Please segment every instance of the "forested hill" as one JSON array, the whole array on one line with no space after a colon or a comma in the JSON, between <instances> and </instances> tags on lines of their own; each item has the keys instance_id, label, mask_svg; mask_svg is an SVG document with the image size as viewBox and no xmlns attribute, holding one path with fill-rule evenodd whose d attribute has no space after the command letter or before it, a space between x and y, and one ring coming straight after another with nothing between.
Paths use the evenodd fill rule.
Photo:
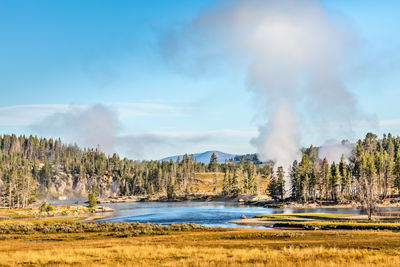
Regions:
<instances>
[{"instance_id":1,"label":"forested hill","mask_svg":"<svg viewBox=\"0 0 400 267\"><path fill-rule=\"evenodd\" d=\"M325 157L324 159L318 158L317 148L311 146L303 151L303 156L299 162L294 161L289 172L291 189L289 193L296 201L305 202L319 200L326 200L338 202L351 202L355 201L363 205L363 207L371 212L379 202L388 200L394 197L399 197L400 183L400 137L393 137L391 134L385 135L380 140L374 133L368 133L363 140L358 140L352 152L351 156L347 160L343 155L339 162L329 162ZM270 195L278 199L281 195L280 175L278 170L278 175L272 178L270 188Z\"/></svg>"},{"instance_id":2,"label":"forested hill","mask_svg":"<svg viewBox=\"0 0 400 267\"><path fill-rule=\"evenodd\" d=\"M63 144L60 139L49 139L30 136L2 135L0 139L0 205L24 206L39 198L60 197L74 198L86 196L90 191L101 197L124 195L166 196L173 199L176 195L196 193L201 194L222 194L224 172L235 173L235 187L243 193L256 193L257 189L255 178L261 171L268 173L267 167L260 169L251 163L238 165L228 164L219 164L215 155L209 164L197 162L191 157L184 156L178 161L135 161L121 158L116 154L109 156L96 149L82 149L74 145ZM202 180L208 180L205 185ZM209 173L210 175L199 175Z\"/></svg>"}]
</instances>

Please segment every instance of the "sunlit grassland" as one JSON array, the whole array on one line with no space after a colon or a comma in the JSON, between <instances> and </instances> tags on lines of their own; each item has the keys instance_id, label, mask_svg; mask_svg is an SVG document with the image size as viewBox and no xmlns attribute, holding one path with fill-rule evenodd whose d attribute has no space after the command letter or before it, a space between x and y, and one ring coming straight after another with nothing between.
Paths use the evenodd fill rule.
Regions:
<instances>
[{"instance_id":1,"label":"sunlit grassland","mask_svg":"<svg viewBox=\"0 0 400 267\"><path fill-rule=\"evenodd\" d=\"M392 232L366 231L292 231L241 229L210 229L206 228L192 231L170 231L164 235L147 234L136 236L119 238L111 236L106 232L89 233L19 234L10 234L2 235L0 239L0 265L10 266L15 265L50 265L103 266L107 265L120 266L233 266L241 265L262 266L378 266L400 266L400 233Z\"/></svg>"},{"instance_id":2,"label":"sunlit grassland","mask_svg":"<svg viewBox=\"0 0 400 267\"><path fill-rule=\"evenodd\" d=\"M206 173L195 173L194 176L193 181L191 181L188 189L190 193L203 194L208 195L219 194L223 191L223 186L224 172L208 172ZM268 177L262 176L257 176L257 185L260 192L265 192L269 183ZM186 188L181 188L180 193L185 193Z\"/></svg>"},{"instance_id":3,"label":"sunlit grassland","mask_svg":"<svg viewBox=\"0 0 400 267\"><path fill-rule=\"evenodd\" d=\"M224 174L225 173L219 172L212 172L208 173L196 173L194 174L194 178L191 184L190 185L189 191L193 193L202 194L213 194L218 193L222 191L222 185ZM184 190L183 187L182 190Z\"/></svg>"}]
</instances>

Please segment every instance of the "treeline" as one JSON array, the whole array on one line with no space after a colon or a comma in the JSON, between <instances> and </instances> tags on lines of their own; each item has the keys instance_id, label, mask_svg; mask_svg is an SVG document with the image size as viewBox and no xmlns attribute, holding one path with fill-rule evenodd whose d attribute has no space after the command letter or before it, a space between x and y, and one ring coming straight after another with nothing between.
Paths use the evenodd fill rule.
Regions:
<instances>
[{"instance_id":1,"label":"treeline","mask_svg":"<svg viewBox=\"0 0 400 267\"><path fill-rule=\"evenodd\" d=\"M331 162L330 164L326 158L322 159L318 158L318 148L312 147L303 150L303 155L300 162L294 161L289 173L291 190L287 194L297 201L306 202L310 200L329 200L339 202L343 202L355 200L365 204L367 206L390 197L394 194L398 194L400 187L400 137L394 138L391 134L385 135L380 139L374 134L368 133L363 140L358 140L349 159L342 156L339 162ZM271 196L279 195L273 187ZM271 181L278 180L274 174Z\"/></svg>"},{"instance_id":2,"label":"treeline","mask_svg":"<svg viewBox=\"0 0 400 267\"><path fill-rule=\"evenodd\" d=\"M82 149L75 145L63 144L60 139L49 139L30 136L2 135L0 139L0 204L9 206L23 207L33 202L38 194L44 194L65 175L73 176L73 184L82 183L86 185L87 193L93 192L97 195L103 195L111 190L115 185L119 195L146 195L163 194L171 198L175 196L177 191L184 191L188 192L195 173L208 172L225 172L229 169L230 173L224 189L227 194L231 195L243 192L256 192L252 174L257 171L254 165L247 167L244 163L238 164L238 171L234 164L218 164L214 154L209 164L197 162L190 156L185 155L182 159L175 161L135 161L124 158L122 159L116 154L109 156L97 149Z\"/></svg>"},{"instance_id":3,"label":"treeline","mask_svg":"<svg viewBox=\"0 0 400 267\"><path fill-rule=\"evenodd\" d=\"M238 165L230 165L225 169L225 173L224 175L222 193L227 196L237 196L243 194L257 194L258 188L257 177L258 173L258 169L256 165L251 161L249 161L245 164L243 157ZM260 171L264 171L261 168Z\"/></svg>"},{"instance_id":4,"label":"treeline","mask_svg":"<svg viewBox=\"0 0 400 267\"><path fill-rule=\"evenodd\" d=\"M135 161L122 158L115 154L109 156L97 149L82 149L75 145L63 144L60 139L51 139L11 135L0 136L0 205L15 206L19 207L28 205L34 201L37 196L45 194L67 176L71 178L73 186L84 183L86 194L94 193L98 196L107 196L111 191L120 195L163 195L173 198L178 193L191 193L190 187L196 173L208 172L212 173L223 172L224 176L221 194L228 196L235 196L243 194L268 194L275 199L281 199L289 195L294 200L301 202L324 200L340 202L355 201L370 203L389 198L400 191L400 137L393 137L390 133L381 139L369 132L364 139L357 142L349 159L343 156L339 162L329 162L318 157L318 148L312 146L303 150L303 156L299 162L295 161L289 171L279 167L274 174L272 164L254 164L252 155L243 156L238 163L218 163L214 153L209 164L196 162L191 155L175 161ZM266 192L260 187L257 181L260 176L271 179Z\"/></svg>"}]
</instances>

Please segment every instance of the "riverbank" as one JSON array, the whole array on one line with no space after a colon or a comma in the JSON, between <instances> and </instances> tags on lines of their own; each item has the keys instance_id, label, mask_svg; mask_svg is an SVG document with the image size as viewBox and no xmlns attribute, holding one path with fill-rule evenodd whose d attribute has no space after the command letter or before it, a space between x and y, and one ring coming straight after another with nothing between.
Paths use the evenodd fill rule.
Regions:
<instances>
[{"instance_id":1,"label":"riverbank","mask_svg":"<svg viewBox=\"0 0 400 267\"><path fill-rule=\"evenodd\" d=\"M336 214L314 213L303 213L293 214L291 213L287 214L274 214L258 215L252 218L243 218L239 220L235 220L230 222L231 223L239 225L255 225L264 226L272 228L276 228L276 224L280 223L289 222L312 222L320 220L337 220L366 219L366 216L362 215L342 214ZM298 227L299 229L304 228L302 227Z\"/></svg>"},{"instance_id":2,"label":"riverbank","mask_svg":"<svg viewBox=\"0 0 400 267\"><path fill-rule=\"evenodd\" d=\"M314 230L323 229L321 230L334 229L361 230L387 230L400 231L400 212L385 212L387 213L382 213L378 216L374 216L372 220L368 220L367 215L338 214L320 213L291 213L258 215L252 218L243 218L239 220L236 220L229 222L234 224L247 226L252 225L262 226L280 229L301 229Z\"/></svg>"},{"instance_id":3,"label":"riverbank","mask_svg":"<svg viewBox=\"0 0 400 267\"><path fill-rule=\"evenodd\" d=\"M99 232L85 232L77 228L78 232L59 231L55 225L46 232L31 232L2 234L0 240L0 261L4 266L27 265L33 266L40 265L62 266L66 265L83 266L221 266L376 266L400 266L400 233L369 231L295 231L240 229L227 229L202 227L178 226L162 229L148 225L132 224L128 227L123 224L118 224L114 226L110 224ZM76 228L64 228L71 231Z\"/></svg>"}]
</instances>

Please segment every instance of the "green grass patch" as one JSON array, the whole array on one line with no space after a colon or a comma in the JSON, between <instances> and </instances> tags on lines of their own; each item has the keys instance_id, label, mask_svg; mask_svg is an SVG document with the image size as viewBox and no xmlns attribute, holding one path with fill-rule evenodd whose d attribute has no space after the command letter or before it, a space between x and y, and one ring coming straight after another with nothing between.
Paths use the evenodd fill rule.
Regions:
<instances>
[{"instance_id":1,"label":"green grass patch","mask_svg":"<svg viewBox=\"0 0 400 267\"><path fill-rule=\"evenodd\" d=\"M150 224L132 223L121 222L117 223L111 222L99 223L93 222L89 223L71 222L54 222L56 221L45 222L41 221L40 223L24 223L4 224L0 224L0 234L36 234L43 233L47 234L54 233L109 233L110 236L121 237L127 237L148 234L150 235L169 234L169 232L184 231L197 231L209 229L213 229L207 227L195 224L188 224L184 223L180 224L171 224L166 226Z\"/></svg>"},{"instance_id":2,"label":"green grass patch","mask_svg":"<svg viewBox=\"0 0 400 267\"><path fill-rule=\"evenodd\" d=\"M29 218L35 216L31 214L20 214L15 212L11 212L7 214L6 213L5 217L10 218Z\"/></svg>"},{"instance_id":3,"label":"green grass patch","mask_svg":"<svg viewBox=\"0 0 400 267\"><path fill-rule=\"evenodd\" d=\"M400 222L392 223L379 222L375 222L345 221L336 222L318 221L311 222L284 222L274 223L274 227L302 228L319 229L330 229L353 230L385 230L400 231Z\"/></svg>"},{"instance_id":4,"label":"green grass patch","mask_svg":"<svg viewBox=\"0 0 400 267\"><path fill-rule=\"evenodd\" d=\"M60 216L65 216L81 214L90 213L94 211L84 206L78 205L59 205L55 206L44 204L40 206L33 206L24 208L0 209L0 218L20 219L27 218L45 217Z\"/></svg>"}]
</instances>

